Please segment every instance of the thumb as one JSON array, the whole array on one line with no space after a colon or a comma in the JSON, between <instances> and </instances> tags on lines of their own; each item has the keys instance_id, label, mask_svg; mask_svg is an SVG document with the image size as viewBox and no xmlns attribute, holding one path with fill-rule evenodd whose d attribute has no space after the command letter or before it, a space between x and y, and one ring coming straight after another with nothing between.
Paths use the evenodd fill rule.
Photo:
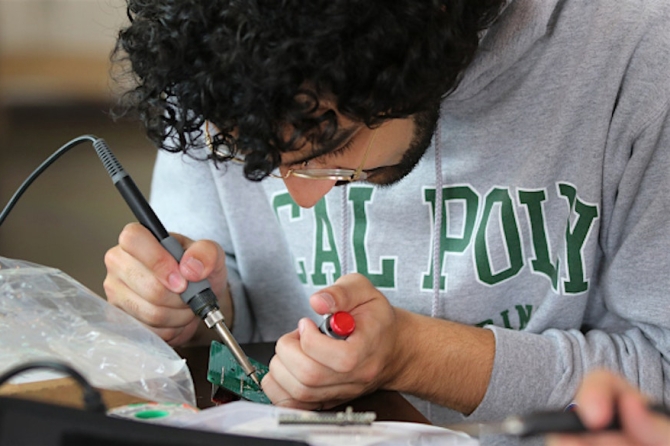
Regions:
<instances>
[{"instance_id":1,"label":"thumb","mask_svg":"<svg viewBox=\"0 0 670 446\"><path fill-rule=\"evenodd\" d=\"M194 241L187 238L176 235L175 236L185 249L183 256L180 262L180 271L185 278L190 281L197 281L214 276L225 275L225 255L221 247L215 242L208 240L202 240Z\"/></svg>"},{"instance_id":2,"label":"thumb","mask_svg":"<svg viewBox=\"0 0 670 446\"><path fill-rule=\"evenodd\" d=\"M323 315L326 314L333 313L337 311L337 306L334 296L326 290L322 291L318 292L310 297L310 304L316 313Z\"/></svg>"},{"instance_id":3,"label":"thumb","mask_svg":"<svg viewBox=\"0 0 670 446\"><path fill-rule=\"evenodd\" d=\"M383 297L379 292L365 276L357 273L352 273L341 277L331 286L323 289L314 294L310 298L310 304L315 311L319 314L324 314L333 313L337 311L349 311L365 303L378 298Z\"/></svg>"}]
</instances>

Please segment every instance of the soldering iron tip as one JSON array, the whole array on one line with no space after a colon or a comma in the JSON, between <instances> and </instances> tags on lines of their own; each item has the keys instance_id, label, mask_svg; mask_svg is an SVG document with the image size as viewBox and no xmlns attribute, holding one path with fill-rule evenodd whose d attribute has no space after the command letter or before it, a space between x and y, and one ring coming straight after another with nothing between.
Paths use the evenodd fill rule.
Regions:
<instances>
[{"instance_id":1,"label":"soldering iron tip","mask_svg":"<svg viewBox=\"0 0 670 446\"><path fill-rule=\"evenodd\" d=\"M261 391L262 389L262 387L257 375L255 371L249 375L249 376L254 382Z\"/></svg>"}]
</instances>

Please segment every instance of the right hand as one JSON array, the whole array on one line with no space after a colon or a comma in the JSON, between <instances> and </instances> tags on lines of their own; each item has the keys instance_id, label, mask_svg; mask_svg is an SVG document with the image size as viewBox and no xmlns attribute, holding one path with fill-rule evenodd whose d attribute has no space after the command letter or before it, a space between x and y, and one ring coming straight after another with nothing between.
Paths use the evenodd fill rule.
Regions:
<instances>
[{"instance_id":1,"label":"right hand","mask_svg":"<svg viewBox=\"0 0 670 446\"><path fill-rule=\"evenodd\" d=\"M105 259L107 274L103 285L109 302L139 320L172 346L182 345L192 339L198 328L205 325L180 298L179 294L186 289L187 283L208 279L214 292L217 296L226 321L232 320L232 306L227 286L227 272L224 253L221 247L213 241L203 240L195 241L178 234L172 234L186 250L179 264L145 227L136 222L125 226L119 237L119 244L106 252Z\"/></svg>"}]
</instances>

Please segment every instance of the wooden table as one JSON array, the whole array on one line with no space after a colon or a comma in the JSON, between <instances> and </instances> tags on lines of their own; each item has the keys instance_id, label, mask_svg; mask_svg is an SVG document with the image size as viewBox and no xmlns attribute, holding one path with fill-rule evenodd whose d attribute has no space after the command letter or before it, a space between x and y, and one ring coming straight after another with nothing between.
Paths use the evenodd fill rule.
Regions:
<instances>
[{"instance_id":1,"label":"wooden table","mask_svg":"<svg viewBox=\"0 0 670 446\"><path fill-rule=\"evenodd\" d=\"M377 421L399 421L431 424L426 418L398 392L392 391L379 390L332 409L330 411L342 411L348 406L353 407L354 411L375 411ZM209 356L209 346L193 346L191 347L182 347L175 349L186 361L194 381L197 404L199 408L213 407L212 396L212 384L207 381L207 376ZM247 344L241 346L248 356L261 363L268 364L274 353L274 343L260 343L256 344Z\"/></svg>"}]
</instances>

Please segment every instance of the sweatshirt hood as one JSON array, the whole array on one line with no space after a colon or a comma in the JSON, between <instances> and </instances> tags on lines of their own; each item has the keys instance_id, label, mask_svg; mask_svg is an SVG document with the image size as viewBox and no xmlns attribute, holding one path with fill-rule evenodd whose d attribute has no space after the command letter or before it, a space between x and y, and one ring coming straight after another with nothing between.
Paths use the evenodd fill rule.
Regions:
<instances>
[{"instance_id":1,"label":"sweatshirt hood","mask_svg":"<svg viewBox=\"0 0 670 446\"><path fill-rule=\"evenodd\" d=\"M498 76L512 66L540 39L547 33L553 16L558 7L561 0L510 0L496 20L482 36L479 49L473 61L464 73L463 77L457 88L448 96L452 100L465 100L477 94Z\"/></svg>"}]
</instances>

